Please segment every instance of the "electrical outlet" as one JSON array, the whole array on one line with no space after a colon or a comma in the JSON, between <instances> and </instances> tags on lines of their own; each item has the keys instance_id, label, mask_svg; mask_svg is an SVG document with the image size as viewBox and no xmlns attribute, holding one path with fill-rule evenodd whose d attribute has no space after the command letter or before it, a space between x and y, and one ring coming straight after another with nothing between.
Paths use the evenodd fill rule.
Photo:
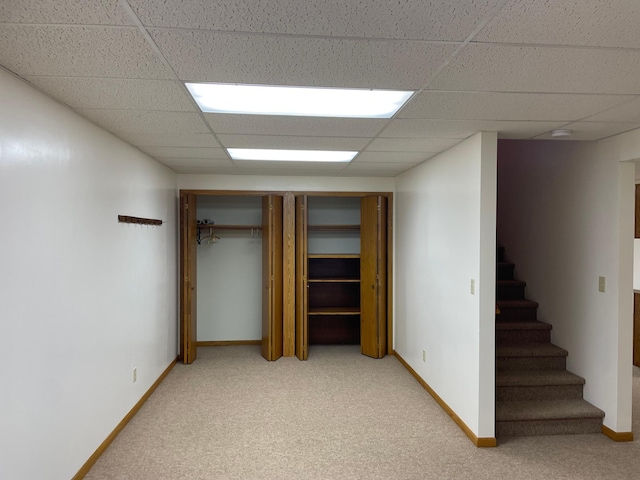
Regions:
<instances>
[{"instance_id":1,"label":"electrical outlet","mask_svg":"<svg viewBox=\"0 0 640 480\"><path fill-rule=\"evenodd\" d=\"M425 362L426 362L426 350L423 350L422 353L422 361Z\"/></svg>"},{"instance_id":2,"label":"electrical outlet","mask_svg":"<svg viewBox=\"0 0 640 480\"><path fill-rule=\"evenodd\" d=\"M470 284L470 293L473 295L475 295L475 279L471 279Z\"/></svg>"},{"instance_id":3,"label":"electrical outlet","mask_svg":"<svg viewBox=\"0 0 640 480\"><path fill-rule=\"evenodd\" d=\"M602 293L606 292L606 278L603 276L599 276L599 280L598 285L599 292L603 292Z\"/></svg>"},{"instance_id":4,"label":"electrical outlet","mask_svg":"<svg viewBox=\"0 0 640 480\"><path fill-rule=\"evenodd\" d=\"M133 370L133 375L132 377L133 383L136 383L137 379L137 368L134 367Z\"/></svg>"}]
</instances>

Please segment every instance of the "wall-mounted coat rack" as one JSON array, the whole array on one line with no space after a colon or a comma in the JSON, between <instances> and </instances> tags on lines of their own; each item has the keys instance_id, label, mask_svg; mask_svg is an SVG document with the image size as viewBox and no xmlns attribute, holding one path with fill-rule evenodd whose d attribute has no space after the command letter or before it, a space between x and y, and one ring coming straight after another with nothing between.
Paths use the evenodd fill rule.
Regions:
<instances>
[{"instance_id":1,"label":"wall-mounted coat rack","mask_svg":"<svg viewBox=\"0 0 640 480\"><path fill-rule=\"evenodd\" d=\"M154 219L138 217L128 216L122 215L118 215L118 221L124 223L136 224L147 225L154 225L158 226L163 224L163 221L158 219Z\"/></svg>"}]
</instances>

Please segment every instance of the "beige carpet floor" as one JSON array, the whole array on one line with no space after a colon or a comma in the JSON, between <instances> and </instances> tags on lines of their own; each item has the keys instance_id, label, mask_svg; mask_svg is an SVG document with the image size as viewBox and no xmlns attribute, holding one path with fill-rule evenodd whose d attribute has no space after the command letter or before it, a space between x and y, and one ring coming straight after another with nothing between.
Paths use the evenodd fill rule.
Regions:
<instances>
[{"instance_id":1,"label":"beige carpet floor","mask_svg":"<svg viewBox=\"0 0 640 480\"><path fill-rule=\"evenodd\" d=\"M270 364L261 358L258 347L201 347L198 360L191 366L177 365L143 407L102 456L85 478L90 480L237 479L510 479L597 479L640 480L640 369L634 367L634 442L616 443L601 434L570 436L524 437L502 441L497 448L477 449L393 355L377 361L360 355L357 347L311 347L308 362L286 357Z\"/></svg>"}]
</instances>

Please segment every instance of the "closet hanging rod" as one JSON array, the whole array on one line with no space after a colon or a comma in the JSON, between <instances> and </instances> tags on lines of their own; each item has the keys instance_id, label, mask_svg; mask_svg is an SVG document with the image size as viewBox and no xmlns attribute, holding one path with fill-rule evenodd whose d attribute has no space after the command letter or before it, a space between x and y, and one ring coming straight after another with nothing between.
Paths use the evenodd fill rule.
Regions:
<instances>
[{"instance_id":1,"label":"closet hanging rod","mask_svg":"<svg viewBox=\"0 0 640 480\"><path fill-rule=\"evenodd\" d=\"M211 224L198 224L197 227L199 229L224 230L261 230L263 225L233 225Z\"/></svg>"}]
</instances>

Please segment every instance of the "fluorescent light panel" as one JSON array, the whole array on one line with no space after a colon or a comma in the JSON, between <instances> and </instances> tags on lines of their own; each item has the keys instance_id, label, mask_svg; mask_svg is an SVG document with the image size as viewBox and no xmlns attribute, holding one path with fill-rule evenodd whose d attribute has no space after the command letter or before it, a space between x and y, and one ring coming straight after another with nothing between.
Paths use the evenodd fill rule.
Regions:
<instances>
[{"instance_id":1,"label":"fluorescent light panel","mask_svg":"<svg viewBox=\"0 0 640 480\"><path fill-rule=\"evenodd\" d=\"M270 115L370 118L391 118L412 95L413 91L324 88L277 86L261 86L234 84L197 83L186 83L187 88L203 112L220 113Z\"/></svg>"},{"instance_id":2,"label":"fluorescent light panel","mask_svg":"<svg viewBox=\"0 0 640 480\"><path fill-rule=\"evenodd\" d=\"M315 150L292 150L262 149L228 148L227 150L233 160L248 160L271 161L288 161L311 162L350 162L358 152L356 151L337 151Z\"/></svg>"}]
</instances>

